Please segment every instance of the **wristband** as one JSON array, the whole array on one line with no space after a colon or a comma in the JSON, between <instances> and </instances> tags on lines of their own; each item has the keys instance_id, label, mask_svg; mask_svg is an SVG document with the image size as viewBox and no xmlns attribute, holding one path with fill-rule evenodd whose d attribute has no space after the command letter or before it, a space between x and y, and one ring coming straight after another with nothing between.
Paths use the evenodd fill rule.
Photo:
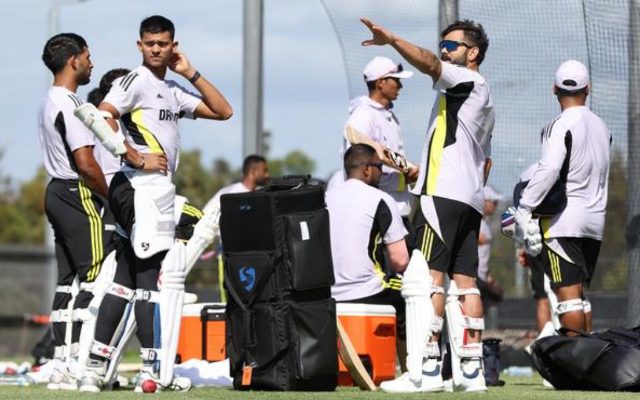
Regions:
<instances>
[{"instance_id":1,"label":"wristband","mask_svg":"<svg viewBox=\"0 0 640 400\"><path fill-rule=\"evenodd\" d=\"M195 84L195 83L201 76L201 75L196 69L196 71L192 77L189 80L190 83Z\"/></svg>"}]
</instances>

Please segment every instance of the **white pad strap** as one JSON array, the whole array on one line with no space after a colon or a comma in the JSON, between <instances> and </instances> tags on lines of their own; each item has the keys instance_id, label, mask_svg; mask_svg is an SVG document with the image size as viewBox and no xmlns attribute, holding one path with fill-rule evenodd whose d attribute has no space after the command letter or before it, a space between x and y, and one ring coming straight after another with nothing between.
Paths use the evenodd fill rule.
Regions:
<instances>
[{"instance_id":1,"label":"white pad strap","mask_svg":"<svg viewBox=\"0 0 640 400\"><path fill-rule=\"evenodd\" d=\"M85 308L83 309L74 309L71 316L71 320L74 321L89 321L95 316L89 308Z\"/></svg>"},{"instance_id":2,"label":"white pad strap","mask_svg":"<svg viewBox=\"0 0 640 400\"><path fill-rule=\"evenodd\" d=\"M160 302L159 293L160 292L143 289L136 289L135 296L136 301L144 301L152 303L158 303Z\"/></svg>"},{"instance_id":3,"label":"white pad strap","mask_svg":"<svg viewBox=\"0 0 640 400\"><path fill-rule=\"evenodd\" d=\"M81 120L84 125L99 138L104 147L115 156L123 154L127 152L124 142L125 138L121 130L114 132L105 119L105 114L101 113L92 103L87 103L82 105L74 110L74 115Z\"/></svg>"},{"instance_id":4,"label":"white pad strap","mask_svg":"<svg viewBox=\"0 0 640 400\"><path fill-rule=\"evenodd\" d=\"M463 322L463 326L468 329L475 330L483 330L485 329L484 318L481 317L479 318L470 317L465 315L464 318Z\"/></svg>"},{"instance_id":5,"label":"white pad strap","mask_svg":"<svg viewBox=\"0 0 640 400\"><path fill-rule=\"evenodd\" d=\"M439 342L429 342L425 344L424 354L424 358L436 358L440 357L440 347L438 343Z\"/></svg>"},{"instance_id":6,"label":"white pad strap","mask_svg":"<svg viewBox=\"0 0 640 400\"><path fill-rule=\"evenodd\" d=\"M95 286L95 282L81 282L79 287L81 291L89 292L93 292L93 290Z\"/></svg>"},{"instance_id":7,"label":"white pad strap","mask_svg":"<svg viewBox=\"0 0 640 400\"><path fill-rule=\"evenodd\" d=\"M72 287L69 285L64 286L58 285L55 291L58 293L65 293L69 294L72 293Z\"/></svg>"},{"instance_id":8,"label":"white pad strap","mask_svg":"<svg viewBox=\"0 0 640 400\"><path fill-rule=\"evenodd\" d=\"M435 333L441 332L444 324L444 318L439 316L438 315L434 313L432 317L430 329L432 333L433 334L437 334Z\"/></svg>"},{"instance_id":9,"label":"white pad strap","mask_svg":"<svg viewBox=\"0 0 640 400\"><path fill-rule=\"evenodd\" d=\"M112 282L108 288L107 293L124 299L132 303L135 298L136 293L134 290L114 282Z\"/></svg>"},{"instance_id":10,"label":"white pad strap","mask_svg":"<svg viewBox=\"0 0 640 400\"><path fill-rule=\"evenodd\" d=\"M448 292L449 296L459 296L472 295L476 295L480 296L480 293L479 289L475 288L468 288L464 289L458 288L453 286L452 284Z\"/></svg>"},{"instance_id":11,"label":"white pad strap","mask_svg":"<svg viewBox=\"0 0 640 400\"><path fill-rule=\"evenodd\" d=\"M111 359L116 348L94 340L91 345L90 350L91 353L105 358L109 360Z\"/></svg>"},{"instance_id":12,"label":"white pad strap","mask_svg":"<svg viewBox=\"0 0 640 400\"><path fill-rule=\"evenodd\" d=\"M591 312L592 310L592 306L590 301L586 298L585 297L582 301L583 305L583 312L586 314Z\"/></svg>"},{"instance_id":13,"label":"white pad strap","mask_svg":"<svg viewBox=\"0 0 640 400\"><path fill-rule=\"evenodd\" d=\"M66 322L70 322L73 314L72 310L66 309L60 309L56 310L53 310L50 315L50 322L55 323Z\"/></svg>"},{"instance_id":14,"label":"white pad strap","mask_svg":"<svg viewBox=\"0 0 640 400\"><path fill-rule=\"evenodd\" d=\"M143 361L147 363L155 362L160 360L160 353L161 355L160 349L154 348L140 348L140 355Z\"/></svg>"},{"instance_id":15,"label":"white pad strap","mask_svg":"<svg viewBox=\"0 0 640 400\"><path fill-rule=\"evenodd\" d=\"M584 308L583 307L583 299L572 299L561 302L559 302L557 306L557 312L559 316L566 313L580 311L578 312L583 312Z\"/></svg>"},{"instance_id":16,"label":"white pad strap","mask_svg":"<svg viewBox=\"0 0 640 400\"><path fill-rule=\"evenodd\" d=\"M433 286L432 284L432 295L435 294L445 294L445 289L443 286L439 286L434 284Z\"/></svg>"},{"instance_id":17,"label":"white pad strap","mask_svg":"<svg viewBox=\"0 0 640 400\"><path fill-rule=\"evenodd\" d=\"M63 346L58 346L54 347L54 358L57 359L65 359L67 355L67 353L68 347L65 345L61 345Z\"/></svg>"}]
</instances>

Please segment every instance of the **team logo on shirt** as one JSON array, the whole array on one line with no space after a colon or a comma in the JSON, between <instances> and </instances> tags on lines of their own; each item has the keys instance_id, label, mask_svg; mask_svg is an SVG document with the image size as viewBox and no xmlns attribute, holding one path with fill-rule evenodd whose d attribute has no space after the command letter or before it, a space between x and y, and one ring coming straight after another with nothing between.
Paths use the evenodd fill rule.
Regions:
<instances>
[{"instance_id":1,"label":"team logo on shirt","mask_svg":"<svg viewBox=\"0 0 640 400\"><path fill-rule=\"evenodd\" d=\"M177 113L173 113L171 110L167 109L160 109L159 112L159 118L158 116L159 121L170 121L177 122L181 114Z\"/></svg>"},{"instance_id":2,"label":"team logo on shirt","mask_svg":"<svg viewBox=\"0 0 640 400\"><path fill-rule=\"evenodd\" d=\"M240 282L246 292L250 292L253 288L255 284L255 278L256 272L254 267L243 267L239 269L239 276Z\"/></svg>"}]
</instances>

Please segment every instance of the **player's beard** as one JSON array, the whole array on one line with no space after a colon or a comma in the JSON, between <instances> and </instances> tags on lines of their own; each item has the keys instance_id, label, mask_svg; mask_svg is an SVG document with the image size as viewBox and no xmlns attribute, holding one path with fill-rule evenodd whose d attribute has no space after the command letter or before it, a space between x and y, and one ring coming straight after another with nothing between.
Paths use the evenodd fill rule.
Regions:
<instances>
[{"instance_id":1,"label":"player's beard","mask_svg":"<svg viewBox=\"0 0 640 400\"><path fill-rule=\"evenodd\" d=\"M91 82L90 81L90 80L91 77L90 72L85 75L81 76L78 80L78 85L81 86L86 85Z\"/></svg>"},{"instance_id":2,"label":"player's beard","mask_svg":"<svg viewBox=\"0 0 640 400\"><path fill-rule=\"evenodd\" d=\"M466 66L467 65L468 57L467 51L466 51L458 57L456 58L452 58L448 55L442 54L441 57L441 61L448 62L454 65L462 66Z\"/></svg>"}]
</instances>

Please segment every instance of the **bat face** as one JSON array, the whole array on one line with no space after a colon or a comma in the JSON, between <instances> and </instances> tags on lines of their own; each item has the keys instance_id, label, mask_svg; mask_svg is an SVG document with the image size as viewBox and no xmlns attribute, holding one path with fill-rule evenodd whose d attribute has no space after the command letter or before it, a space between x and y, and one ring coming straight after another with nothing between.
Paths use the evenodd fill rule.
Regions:
<instances>
[{"instance_id":1,"label":"bat face","mask_svg":"<svg viewBox=\"0 0 640 400\"><path fill-rule=\"evenodd\" d=\"M417 167L410 163L405 156L386 147L376 142L366 135L358 131L349 125L346 130L346 139L352 144L356 144L361 143L369 145L376 150L382 162L386 165L405 174L409 172L410 169L417 169Z\"/></svg>"}]
</instances>

